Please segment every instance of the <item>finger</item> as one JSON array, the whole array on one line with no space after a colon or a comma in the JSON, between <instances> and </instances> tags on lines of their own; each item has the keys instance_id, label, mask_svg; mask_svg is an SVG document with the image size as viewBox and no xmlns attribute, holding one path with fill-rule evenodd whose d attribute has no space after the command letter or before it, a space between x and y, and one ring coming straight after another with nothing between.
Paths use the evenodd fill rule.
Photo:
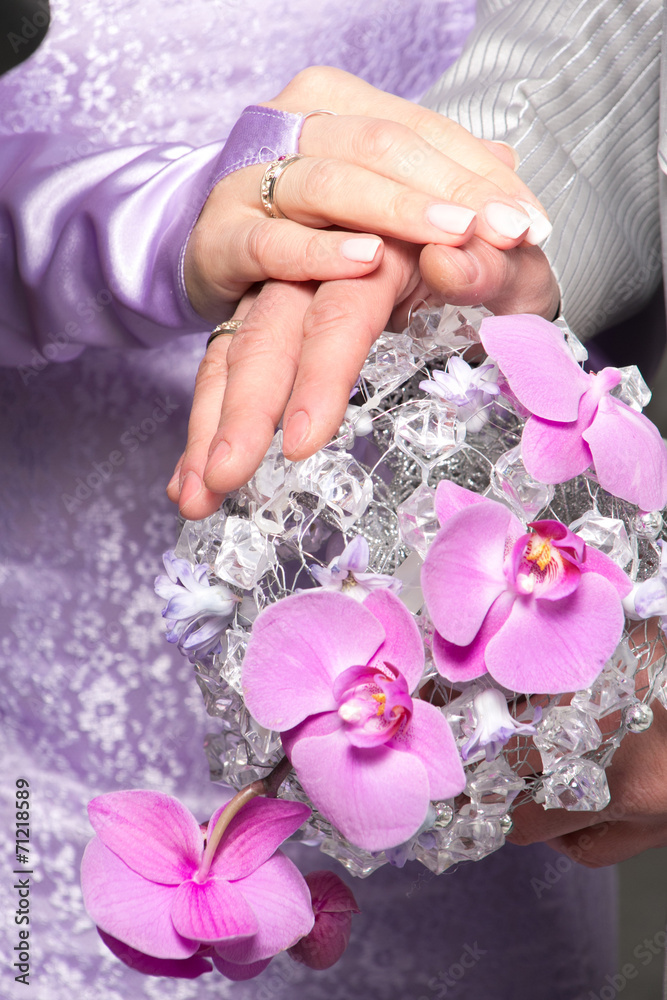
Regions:
<instances>
[{"instance_id":1,"label":"finger","mask_svg":"<svg viewBox=\"0 0 667 1000\"><path fill-rule=\"evenodd\" d=\"M169 489L170 498L177 500L181 515L190 520L196 520L210 515L218 509L225 493L221 491L211 491L204 485L203 476L208 457L209 446L217 430L227 382L227 355L232 337L224 334L215 338L207 349L196 376L194 395L189 421L186 449L177 468L178 480L175 486L172 478ZM250 293L240 302L235 314L234 319L245 319L255 297L255 293Z\"/></svg>"},{"instance_id":2,"label":"finger","mask_svg":"<svg viewBox=\"0 0 667 1000\"><path fill-rule=\"evenodd\" d=\"M431 245L424 248L420 258L421 273L428 286L440 301L456 305L469 305L481 302L496 314L531 312L552 320L557 313L560 297L558 286L547 259L538 247L521 246L506 252L501 252L474 237L464 248L449 248Z\"/></svg>"},{"instance_id":3,"label":"finger","mask_svg":"<svg viewBox=\"0 0 667 1000\"><path fill-rule=\"evenodd\" d=\"M325 280L361 276L373 270L382 259L382 242L377 236L356 232L314 230L290 221L255 217L242 219L234 225L225 225L224 213L217 211L216 198L213 194L211 206L205 210L211 224L197 226L192 234L185 261L185 283L191 303L199 314L214 322L222 305L240 298L250 286L269 278L291 281ZM247 193L257 200L257 193L252 186Z\"/></svg>"},{"instance_id":4,"label":"finger","mask_svg":"<svg viewBox=\"0 0 667 1000\"><path fill-rule=\"evenodd\" d=\"M317 163L322 157L365 169L376 177L381 176L413 191L424 192L442 203L466 206L478 215L477 235L505 250L525 234L529 243L537 243L547 236L551 228L545 214L539 211L534 198L527 199L525 186L511 168L478 141L478 158L484 161L486 173L478 172L436 148L405 125L376 118L317 116L305 122L299 146L300 151ZM293 164L280 181L280 201L282 205L284 187L293 188L297 176L302 175L306 165L301 161L299 171ZM381 208L391 205L391 188L376 184L376 199ZM326 194L314 180L318 204ZM375 193L365 185L361 190L365 198ZM330 171L325 175L329 185L336 182ZM363 222L364 227L378 232L377 227ZM282 209L291 218L295 218L293 212ZM400 230L388 234L401 236ZM365 183L359 174L358 183ZM414 208L420 204L413 199Z\"/></svg>"},{"instance_id":5,"label":"finger","mask_svg":"<svg viewBox=\"0 0 667 1000\"><path fill-rule=\"evenodd\" d=\"M595 824L585 830L563 835L548 841L550 847L574 861L587 867L594 868L604 867L622 862L648 849L667 847L667 831L664 823L658 825L620 822Z\"/></svg>"},{"instance_id":6,"label":"finger","mask_svg":"<svg viewBox=\"0 0 667 1000\"><path fill-rule=\"evenodd\" d=\"M217 428L212 438L204 474L205 486L214 493L223 493L239 487L252 477L269 447L290 394L299 363L304 315L314 293L311 283L267 282L246 317L243 326L234 336L227 355L227 383Z\"/></svg>"},{"instance_id":7,"label":"finger","mask_svg":"<svg viewBox=\"0 0 667 1000\"><path fill-rule=\"evenodd\" d=\"M283 444L286 457L295 461L309 456L329 441L341 424L352 388L374 341L386 326L395 302L420 280L416 263L418 248L408 248L388 242L382 265L376 271L361 280L330 282L320 286L304 318L304 338L299 366L291 397L285 411Z\"/></svg>"},{"instance_id":8,"label":"finger","mask_svg":"<svg viewBox=\"0 0 667 1000\"><path fill-rule=\"evenodd\" d=\"M180 491L180 471L185 453L183 451L174 469L174 472L166 488L167 495L170 500L175 503L178 503Z\"/></svg>"},{"instance_id":9,"label":"finger","mask_svg":"<svg viewBox=\"0 0 667 1000\"><path fill-rule=\"evenodd\" d=\"M381 91L350 73L331 67L310 67L297 74L277 97L266 105L298 113L306 112L314 108L326 108L344 117L353 107L355 114L402 124L412 130L432 146L470 170L493 181L501 189L515 198L520 198L546 215L538 200L510 167L498 162L498 158L464 127L440 114L406 99ZM310 131L322 123L322 116L313 116L304 123L305 139Z\"/></svg>"},{"instance_id":10,"label":"finger","mask_svg":"<svg viewBox=\"0 0 667 1000\"><path fill-rule=\"evenodd\" d=\"M539 803L532 801L519 806L512 812L513 827L507 839L516 845L525 846L536 842L549 841L577 831L581 831L601 822L601 813L585 812L574 812L563 809L546 809Z\"/></svg>"}]
</instances>

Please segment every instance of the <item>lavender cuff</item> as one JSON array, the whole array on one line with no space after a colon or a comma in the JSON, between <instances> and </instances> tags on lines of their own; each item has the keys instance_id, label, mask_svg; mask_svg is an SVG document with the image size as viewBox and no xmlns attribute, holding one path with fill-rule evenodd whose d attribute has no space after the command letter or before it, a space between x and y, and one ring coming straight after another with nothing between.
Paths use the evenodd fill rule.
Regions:
<instances>
[{"instance_id":1,"label":"lavender cuff","mask_svg":"<svg viewBox=\"0 0 667 1000\"><path fill-rule=\"evenodd\" d=\"M246 107L232 129L220 157L214 184L236 170L258 163L268 162L297 152L304 116L265 107L253 105Z\"/></svg>"}]
</instances>

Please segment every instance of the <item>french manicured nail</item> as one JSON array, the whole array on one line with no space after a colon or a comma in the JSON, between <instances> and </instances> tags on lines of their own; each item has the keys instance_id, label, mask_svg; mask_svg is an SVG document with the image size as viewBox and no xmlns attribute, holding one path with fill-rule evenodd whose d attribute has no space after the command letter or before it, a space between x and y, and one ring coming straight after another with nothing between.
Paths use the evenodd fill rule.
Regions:
<instances>
[{"instance_id":1,"label":"french manicured nail","mask_svg":"<svg viewBox=\"0 0 667 1000\"><path fill-rule=\"evenodd\" d=\"M169 491L179 481L180 475L180 468L174 472L172 477L167 485L166 490ZM179 489L180 491L180 484Z\"/></svg>"},{"instance_id":2,"label":"french manicured nail","mask_svg":"<svg viewBox=\"0 0 667 1000\"><path fill-rule=\"evenodd\" d=\"M311 425L309 415L304 411L298 411L291 415L284 429L283 440L283 449L285 455L289 455L296 451L309 434Z\"/></svg>"},{"instance_id":3,"label":"french manicured nail","mask_svg":"<svg viewBox=\"0 0 667 1000\"><path fill-rule=\"evenodd\" d=\"M342 256L348 260L356 262L363 262L367 263L372 262L381 244L381 240L368 238L353 238L343 242L340 249Z\"/></svg>"},{"instance_id":4,"label":"french manicured nail","mask_svg":"<svg viewBox=\"0 0 667 1000\"><path fill-rule=\"evenodd\" d=\"M426 214L429 222L442 231L455 235L463 235L476 217L476 213L472 210L461 206L445 204L434 204L429 207Z\"/></svg>"},{"instance_id":5,"label":"french manicured nail","mask_svg":"<svg viewBox=\"0 0 667 1000\"><path fill-rule=\"evenodd\" d=\"M508 239L516 239L529 229L532 221L529 215L523 213L503 203L489 203L484 210L487 223L500 235Z\"/></svg>"},{"instance_id":6,"label":"french manicured nail","mask_svg":"<svg viewBox=\"0 0 667 1000\"><path fill-rule=\"evenodd\" d=\"M531 204L520 199L519 202L525 209L531 220L531 225L525 237L526 242L532 245L537 245L544 241L550 234L553 228L551 224L544 214Z\"/></svg>"},{"instance_id":7,"label":"french manicured nail","mask_svg":"<svg viewBox=\"0 0 667 1000\"><path fill-rule=\"evenodd\" d=\"M184 478L179 497L179 508L182 510L201 493L203 485L199 475L193 471L189 471Z\"/></svg>"},{"instance_id":8,"label":"french manicured nail","mask_svg":"<svg viewBox=\"0 0 667 1000\"><path fill-rule=\"evenodd\" d=\"M216 447L209 457L207 463L204 473L205 478L214 471L230 457L232 449L229 443L223 440Z\"/></svg>"}]
</instances>

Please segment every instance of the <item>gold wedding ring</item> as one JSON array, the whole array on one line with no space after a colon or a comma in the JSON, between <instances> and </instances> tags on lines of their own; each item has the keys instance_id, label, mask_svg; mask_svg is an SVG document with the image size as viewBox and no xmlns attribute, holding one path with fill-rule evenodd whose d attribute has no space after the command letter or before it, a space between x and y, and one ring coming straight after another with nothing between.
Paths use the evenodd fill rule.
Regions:
<instances>
[{"instance_id":1,"label":"gold wedding ring","mask_svg":"<svg viewBox=\"0 0 667 1000\"><path fill-rule=\"evenodd\" d=\"M269 216L276 219L286 218L276 204L275 197L277 182L286 169L299 159L303 158L303 154L298 153L279 158L269 163L262 178L260 186L260 198L263 206Z\"/></svg>"},{"instance_id":2,"label":"gold wedding ring","mask_svg":"<svg viewBox=\"0 0 667 1000\"><path fill-rule=\"evenodd\" d=\"M222 335L226 335L233 336L242 325L243 321L232 319L219 324L214 328L207 341L206 350L216 338Z\"/></svg>"}]
</instances>

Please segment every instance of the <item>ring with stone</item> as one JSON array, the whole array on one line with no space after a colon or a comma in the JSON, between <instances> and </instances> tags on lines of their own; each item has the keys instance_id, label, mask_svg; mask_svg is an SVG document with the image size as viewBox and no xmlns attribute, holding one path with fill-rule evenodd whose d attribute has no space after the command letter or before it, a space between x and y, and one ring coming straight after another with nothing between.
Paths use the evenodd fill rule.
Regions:
<instances>
[{"instance_id":1,"label":"ring with stone","mask_svg":"<svg viewBox=\"0 0 667 1000\"><path fill-rule=\"evenodd\" d=\"M265 210L271 218L279 219L286 218L278 207L275 198L277 182L287 168L299 159L303 158L304 154L295 153L291 155L281 157L269 163L262 178L260 186L260 199Z\"/></svg>"},{"instance_id":2,"label":"ring with stone","mask_svg":"<svg viewBox=\"0 0 667 1000\"><path fill-rule=\"evenodd\" d=\"M222 335L226 335L233 336L242 325L243 321L241 320L234 320L232 319L221 323L216 326L211 333L207 341L206 350L216 338Z\"/></svg>"}]
</instances>

